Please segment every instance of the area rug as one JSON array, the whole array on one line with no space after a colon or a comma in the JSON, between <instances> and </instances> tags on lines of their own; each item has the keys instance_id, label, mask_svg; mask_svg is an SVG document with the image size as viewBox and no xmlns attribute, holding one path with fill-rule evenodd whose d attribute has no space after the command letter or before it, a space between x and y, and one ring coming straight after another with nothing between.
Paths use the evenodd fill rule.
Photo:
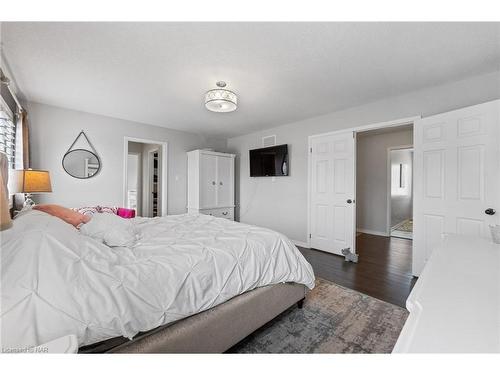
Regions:
<instances>
[{"instance_id":1,"label":"area rug","mask_svg":"<svg viewBox=\"0 0 500 375\"><path fill-rule=\"evenodd\" d=\"M392 228L394 230L402 231L407 232L413 232L413 220L408 219L397 225Z\"/></svg>"},{"instance_id":2,"label":"area rug","mask_svg":"<svg viewBox=\"0 0 500 375\"><path fill-rule=\"evenodd\" d=\"M291 308L232 348L229 352L234 353L391 353L408 314L405 309L379 300L361 293L343 287L323 279L317 278L316 287L308 294L302 310L295 307Z\"/></svg>"}]
</instances>

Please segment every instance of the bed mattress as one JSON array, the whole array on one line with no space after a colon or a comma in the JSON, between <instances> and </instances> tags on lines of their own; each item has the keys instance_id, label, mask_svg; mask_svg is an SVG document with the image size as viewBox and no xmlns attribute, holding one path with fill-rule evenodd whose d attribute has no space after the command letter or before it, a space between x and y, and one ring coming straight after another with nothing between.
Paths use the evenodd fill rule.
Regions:
<instances>
[{"instance_id":1,"label":"bed mattress","mask_svg":"<svg viewBox=\"0 0 500 375\"><path fill-rule=\"evenodd\" d=\"M16 348L38 345L68 334L76 334L80 347L118 336L132 338L137 334L184 318L216 306L242 293L262 286L288 282L303 284L310 288L314 287L314 275L311 267L290 240L283 235L271 230L204 215L177 215L150 219L140 218L132 219L139 240L131 247L109 247L77 230L59 219L41 212L31 211L16 219L12 228L2 233L1 242L2 272L1 309L2 347Z\"/></svg>"}]
</instances>

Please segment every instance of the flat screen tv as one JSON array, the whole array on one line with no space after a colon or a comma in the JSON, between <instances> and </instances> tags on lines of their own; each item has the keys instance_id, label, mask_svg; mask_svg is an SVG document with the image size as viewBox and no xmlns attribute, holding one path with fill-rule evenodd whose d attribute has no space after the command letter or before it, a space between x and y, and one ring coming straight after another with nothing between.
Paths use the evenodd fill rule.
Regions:
<instances>
[{"instance_id":1,"label":"flat screen tv","mask_svg":"<svg viewBox=\"0 0 500 375\"><path fill-rule=\"evenodd\" d=\"M249 151L250 161L250 177L279 176L289 176L288 148L286 144L285 144L281 145L263 148L251 150Z\"/></svg>"}]
</instances>

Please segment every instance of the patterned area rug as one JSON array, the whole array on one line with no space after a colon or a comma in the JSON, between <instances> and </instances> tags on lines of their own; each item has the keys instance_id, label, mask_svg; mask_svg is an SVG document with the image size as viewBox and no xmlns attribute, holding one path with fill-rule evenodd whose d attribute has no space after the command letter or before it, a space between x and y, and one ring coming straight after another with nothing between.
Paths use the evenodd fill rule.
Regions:
<instances>
[{"instance_id":1,"label":"patterned area rug","mask_svg":"<svg viewBox=\"0 0 500 375\"><path fill-rule=\"evenodd\" d=\"M413 220L410 220L408 219L392 228L393 230L397 230L407 232L413 232Z\"/></svg>"},{"instance_id":2,"label":"patterned area rug","mask_svg":"<svg viewBox=\"0 0 500 375\"><path fill-rule=\"evenodd\" d=\"M229 352L234 353L390 353L394 346L409 313L404 309L322 279L316 279L316 286L307 296L303 309L291 308L232 348Z\"/></svg>"}]
</instances>

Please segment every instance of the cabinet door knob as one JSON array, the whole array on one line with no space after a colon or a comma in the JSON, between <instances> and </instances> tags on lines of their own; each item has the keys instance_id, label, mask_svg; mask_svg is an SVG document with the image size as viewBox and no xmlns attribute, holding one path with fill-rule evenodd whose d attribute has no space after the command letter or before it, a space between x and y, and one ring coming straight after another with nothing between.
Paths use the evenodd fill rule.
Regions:
<instances>
[{"instance_id":1,"label":"cabinet door knob","mask_svg":"<svg viewBox=\"0 0 500 375\"><path fill-rule=\"evenodd\" d=\"M228 214L228 212L224 212L221 214L226 215Z\"/></svg>"},{"instance_id":2,"label":"cabinet door knob","mask_svg":"<svg viewBox=\"0 0 500 375\"><path fill-rule=\"evenodd\" d=\"M222 180L219 184L222 186L223 184Z\"/></svg>"},{"instance_id":3,"label":"cabinet door knob","mask_svg":"<svg viewBox=\"0 0 500 375\"><path fill-rule=\"evenodd\" d=\"M214 181L212 181L212 185L216 185L216 182Z\"/></svg>"}]
</instances>

